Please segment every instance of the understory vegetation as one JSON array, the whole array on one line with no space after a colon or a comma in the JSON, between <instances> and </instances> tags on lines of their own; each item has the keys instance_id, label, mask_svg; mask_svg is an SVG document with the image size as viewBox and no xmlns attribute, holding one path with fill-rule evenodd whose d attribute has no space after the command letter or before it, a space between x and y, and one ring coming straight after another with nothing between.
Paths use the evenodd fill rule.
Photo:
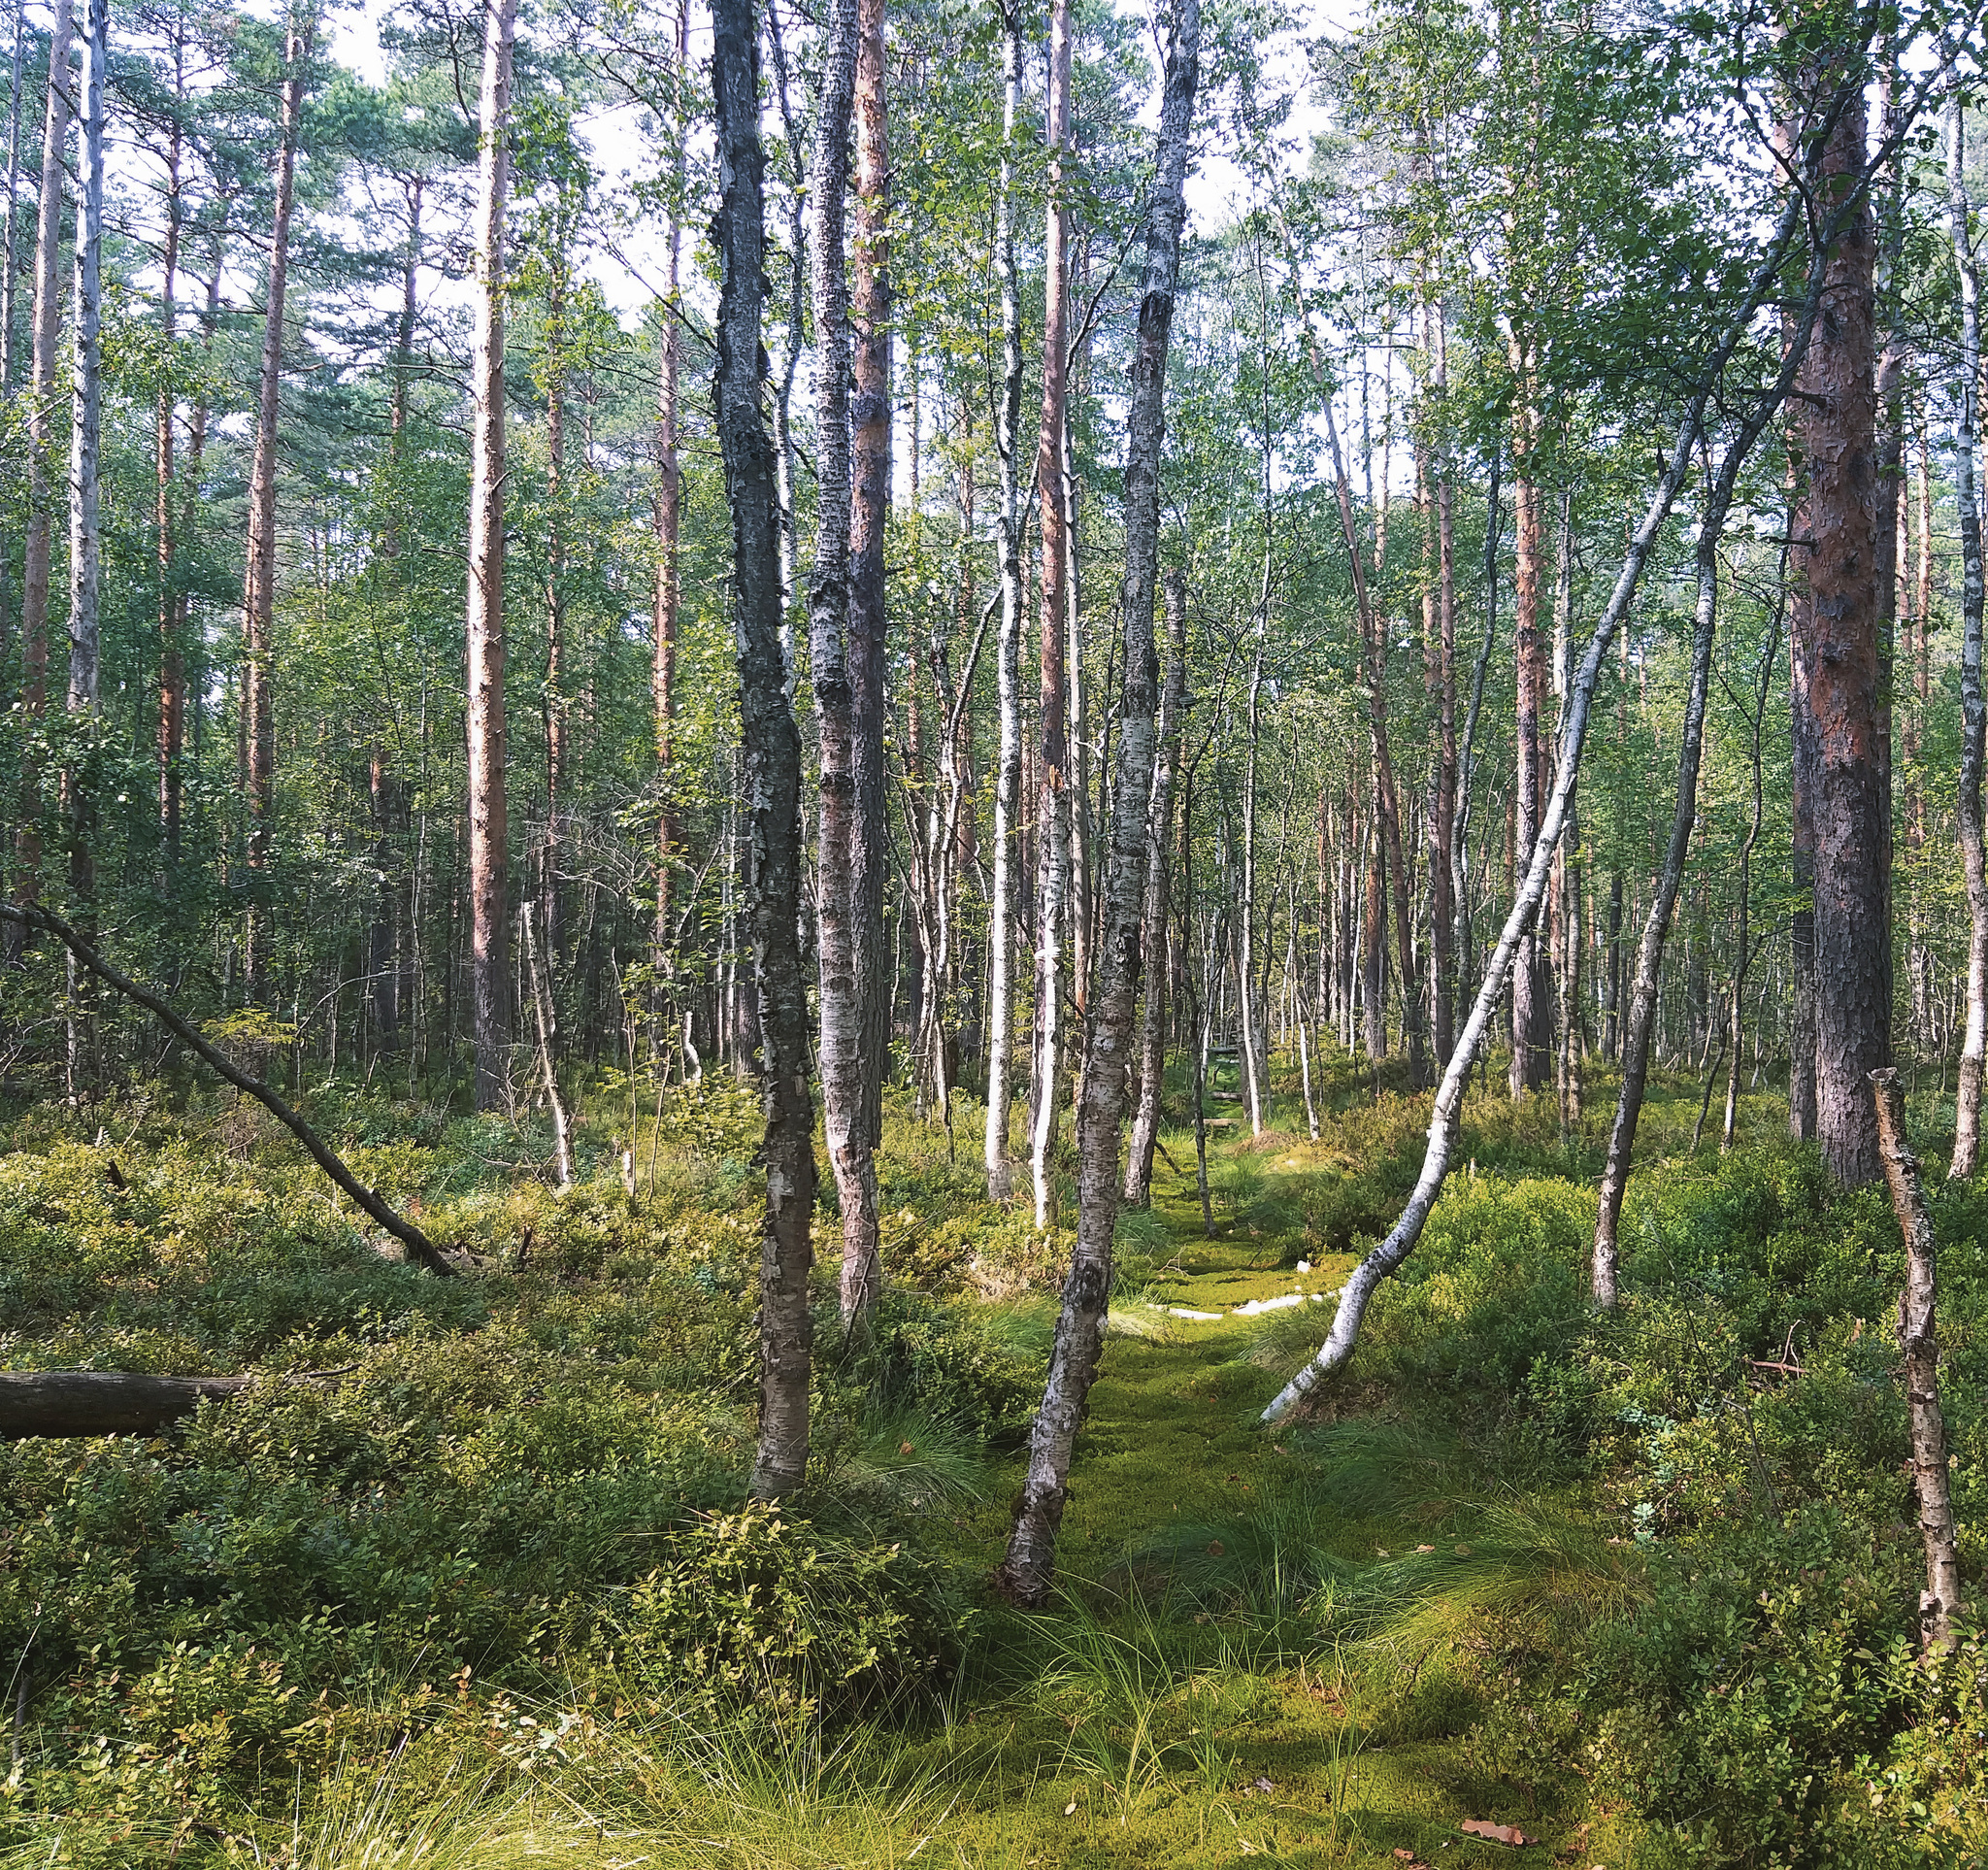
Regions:
<instances>
[{"instance_id":1,"label":"understory vegetation","mask_svg":"<svg viewBox=\"0 0 1988 1870\"><path fill-rule=\"evenodd\" d=\"M17 1442L0 1448L0 1631L13 1758L0 1802L0 1862L104 1866L583 1863L776 1865L1494 1862L1510 1852L1459 1831L1465 1818L1516 1825L1573 1865L1968 1864L1988 1849L1988 1674L1976 1636L1934 1666L1915 1653L1919 1581L1896 1322L1904 1252L1879 1191L1833 1194L1814 1152L1778 1141L1778 1105L1742 1103L1740 1148L1688 1152L1698 1085L1659 1085L1624 1222L1625 1304L1598 1317L1586 1301L1595 1137L1561 1138L1552 1102L1472 1101L1458 1174L1414 1258L1382 1289L1355 1364L1274 1436L1253 1417L1322 1335L1330 1294L1411 1181L1425 1108L1348 1058L1324 1063L1321 1138L1310 1142L1290 1083L1264 1136L1211 1152L1212 1237L1203 1234L1191 1132L1169 1131L1152 1211L1125 1215L1105 1365L1077 1451L1059 1601L1023 1616L988 1591L1044 1369L1065 1242L984 1201L977 1166L894 1106L880 1161L891 1287L870 1334L845 1339L833 1300L833 1217L819 1215L814 1457L807 1489L776 1505L750 1503L758 1226L752 1093L713 1080L647 1102L625 1171L626 1085L602 1085L573 1189L548 1186L545 1131L325 1084L308 1108L360 1168L477 1269L443 1281L387 1255L255 1108L164 1082L83 1112L26 1109L0 1128L0 1362L256 1378L160 1437ZM1938 1195L1947 1413L1967 1580L1982 1590L1988 1196L1960 1185ZM1928 1084L1912 1110L1932 1145L1948 1114Z\"/></svg>"}]
</instances>

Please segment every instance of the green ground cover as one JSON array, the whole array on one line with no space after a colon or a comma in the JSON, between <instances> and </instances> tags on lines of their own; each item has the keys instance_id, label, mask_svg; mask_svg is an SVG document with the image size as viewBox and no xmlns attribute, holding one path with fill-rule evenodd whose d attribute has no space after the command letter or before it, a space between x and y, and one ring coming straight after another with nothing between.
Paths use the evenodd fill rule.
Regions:
<instances>
[{"instance_id":1,"label":"green ground cover","mask_svg":"<svg viewBox=\"0 0 1988 1870\"><path fill-rule=\"evenodd\" d=\"M1152 1214L1126 1217L1105 1369L1077 1454L1059 1602L1031 1618L989 1598L1067 1244L986 1205L942 1131L892 1112L883 1176L894 1291L874 1344L842 1341L824 1286L812 1486L777 1511L742 1503L752 1425L752 1099L712 1085L644 1123L631 1199L610 1141L627 1092L610 1085L582 1130L582 1185L554 1194L542 1132L327 1086L311 1108L361 1168L482 1270L444 1283L385 1258L255 1112L163 1086L80 1117L25 1111L0 1132L0 1356L9 1366L256 1373L257 1386L161 1436L0 1448L0 1637L12 1727L0 1862L108 1865L1712 1865L1974 1863L1988 1841L1988 1741L1980 1650L1928 1672L1910 1652L1917 1577L1893 1321L1903 1254L1880 1196L1832 1197L1762 1096L1732 1157L1687 1151L1698 1086L1660 1086L1624 1228L1629 1304L1597 1321L1582 1286L1601 1120L1562 1144L1555 1112L1487 1095L1471 1106L1464 1161L1416 1256L1375 1304L1357 1362L1308 1419L1267 1435L1255 1414L1317 1342L1349 1258L1387 1223L1418 1162L1422 1112L1347 1062L1322 1074L1328 1117L1315 1143L1288 1095L1267 1139L1222 1131L1211 1161L1211 1239L1191 1179L1162 1163ZM1982 1587L1988 1204L1960 1189L1940 1195L1946 1389L1970 1584ZM1524 1852L1466 1835L1466 1820L1521 1826ZM1929 1084L1913 1115L1935 1141L1942 1112Z\"/></svg>"}]
</instances>

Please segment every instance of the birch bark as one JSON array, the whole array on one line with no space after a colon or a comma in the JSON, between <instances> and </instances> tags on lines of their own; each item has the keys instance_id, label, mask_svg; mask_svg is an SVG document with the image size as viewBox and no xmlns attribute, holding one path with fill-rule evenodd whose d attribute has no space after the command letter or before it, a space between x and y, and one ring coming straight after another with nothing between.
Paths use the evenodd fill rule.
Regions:
<instances>
[{"instance_id":1,"label":"birch bark","mask_svg":"<svg viewBox=\"0 0 1988 1870\"><path fill-rule=\"evenodd\" d=\"M480 1111L509 1103L510 1017L504 607L506 442L504 290L513 40L517 0L484 0L485 38L480 99L479 189L475 238L475 327L471 381L473 415L468 537L467 620L469 881L471 903L471 983L476 1103Z\"/></svg>"},{"instance_id":2,"label":"birch bark","mask_svg":"<svg viewBox=\"0 0 1988 1870\"><path fill-rule=\"evenodd\" d=\"M1111 1248L1121 1190L1120 1131L1143 961L1144 883L1159 675L1153 628L1158 563L1159 482L1165 416L1165 381L1185 209L1183 190L1200 52L1200 0L1177 0L1169 34L1143 290L1129 393L1125 517L1127 566L1121 592L1124 667L1105 897L1105 921L1078 1108L1079 1211L1077 1241L1064 1290L1044 1401L1032 1430L1026 1480L997 1584L1015 1601L1038 1605L1049 1589L1076 1436L1100 1360L1111 1275Z\"/></svg>"},{"instance_id":3,"label":"birch bark","mask_svg":"<svg viewBox=\"0 0 1988 1870\"><path fill-rule=\"evenodd\" d=\"M1976 472L1980 357L1979 281L1970 227L1971 206L1967 184L1963 92L1950 56L1947 65L1947 195L1950 236L1960 286L1960 343L1954 474L1963 565L1963 628L1961 657L1962 734L1957 807L1969 917L1969 937L1965 1024L1959 1070L1955 1141L1949 1174L1957 1180L1971 1177L1978 1167L1984 1055L1988 1055L1988 860L1984 860L1983 796L1984 711L1982 685L1983 590L1982 532Z\"/></svg>"},{"instance_id":4,"label":"birch bark","mask_svg":"<svg viewBox=\"0 0 1988 1870\"><path fill-rule=\"evenodd\" d=\"M758 994L767 1201L761 1251L761 1413L752 1491L762 1498L788 1492L805 1478L809 1437L811 1221L816 1181L808 1065L808 1006L798 920L801 905L800 745L787 686L781 632L780 525L772 445L761 415L761 317L765 290L763 156L759 128L757 32L754 0L712 0L712 60L719 201L712 231L722 272L717 322L716 417L733 529L733 599L741 701L743 789L749 821L746 891Z\"/></svg>"},{"instance_id":5,"label":"birch bark","mask_svg":"<svg viewBox=\"0 0 1988 1870\"><path fill-rule=\"evenodd\" d=\"M997 529L1000 582L997 651L998 760L993 813L988 989L987 1082L984 1163L990 1199L1007 1200L1012 1187L1009 1158L1015 891L1016 818L1020 795L1019 645L1023 598L1017 449L1022 372L1019 295L1014 246L1015 174L1022 66L1020 0L1011 0L1004 12L1004 141L998 183L994 259L1000 289L1004 363L995 423L1000 484Z\"/></svg>"}]
</instances>

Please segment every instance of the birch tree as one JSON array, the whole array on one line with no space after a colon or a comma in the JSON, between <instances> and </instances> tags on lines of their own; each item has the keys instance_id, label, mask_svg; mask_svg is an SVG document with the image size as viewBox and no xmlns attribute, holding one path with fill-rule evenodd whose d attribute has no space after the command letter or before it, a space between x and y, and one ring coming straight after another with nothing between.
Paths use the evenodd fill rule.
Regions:
<instances>
[{"instance_id":1,"label":"birch tree","mask_svg":"<svg viewBox=\"0 0 1988 1870\"><path fill-rule=\"evenodd\" d=\"M1145 843L1160 681L1153 627L1158 567L1161 451L1165 428L1166 373L1185 212L1184 187L1201 46L1200 0L1176 0L1169 30L1137 337L1128 398L1125 520L1126 569L1121 591L1123 681L1102 939L1078 1114L1079 1209L1077 1239L1064 1288L1044 1401L1031 1431L1027 1472L997 1584L1015 1602L1042 1603L1051 1582L1077 1431L1100 1361L1112 1269L1112 1239L1121 1198L1121 1128L1144 958Z\"/></svg>"},{"instance_id":2,"label":"birch tree","mask_svg":"<svg viewBox=\"0 0 1988 1870\"><path fill-rule=\"evenodd\" d=\"M471 967L476 1104L480 1111L502 1108L510 1101L510 1008L505 603L506 373L504 306L506 212L509 188L514 40L516 0L484 0L484 40L479 108L478 191L475 223L475 285L467 599L467 728Z\"/></svg>"}]
</instances>

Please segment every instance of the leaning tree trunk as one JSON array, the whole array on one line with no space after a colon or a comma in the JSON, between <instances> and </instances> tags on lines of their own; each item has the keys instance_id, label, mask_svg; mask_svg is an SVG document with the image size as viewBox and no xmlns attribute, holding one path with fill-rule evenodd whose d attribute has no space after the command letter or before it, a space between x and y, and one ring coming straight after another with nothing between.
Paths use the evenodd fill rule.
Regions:
<instances>
[{"instance_id":1,"label":"leaning tree trunk","mask_svg":"<svg viewBox=\"0 0 1988 1870\"><path fill-rule=\"evenodd\" d=\"M274 832L273 607L276 571L276 484L287 267L304 81L316 24L315 12L307 10L289 19L285 48L285 75L281 95L274 217L270 245L253 452L250 466L244 601L244 790L248 819L246 853L251 894L243 949L245 993L252 1004L263 990L268 934L260 892L265 890Z\"/></svg>"},{"instance_id":2,"label":"leaning tree trunk","mask_svg":"<svg viewBox=\"0 0 1988 1870\"><path fill-rule=\"evenodd\" d=\"M479 203L475 230L475 332L471 378L473 404L467 583L467 729L472 1003L476 1104L480 1111L499 1108L509 1100L510 1016L505 693L504 519L506 466L504 250L512 90L512 49L517 0L485 0L485 39L480 106Z\"/></svg>"},{"instance_id":3,"label":"leaning tree trunk","mask_svg":"<svg viewBox=\"0 0 1988 1870\"><path fill-rule=\"evenodd\" d=\"M827 1149L843 1213L845 1299L860 1314L873 1294L877 1261L877 1200L865 1108L862 931L852 890L851 862L857 832L853 703L848 643L850 521L849 362L848 298L845 231L856 47L855 0L834 0L825 17L822 91L810 184L815 340L817 537L809 599L811 658L819 749L818 887L819 1060Z\"/></svg>"},{"instance_id":4,"label":"leaning tree trunk","mask_svg":"<svg viewBox=\"0 0 1988 1870\"><path fill-rule=\"evenodd\" d=\"M781 638L780 525L772 445L760 412L761 317L765 289L763 155L759 132L757 37L754 0L713 0L712 22L719 203L712 231L721 266L715 385L717 426L733 525L733 586L746 803L750 821L746 887L759 1006L767 1204L762 1232L760 1297L761 1412L752 1490L762 1498L788 1492L805 1479L809 1440L811 1221L815 1190L806 980L799 941L801 896L800 742L788 694Z\"/></svg>"},{"instance_id":5,"label":"leaning tree trunk","mask_svg":"<svg viewBox=\"0 0 1988 1870\"><path fill-rule=\"evenodd\" d=\"M60 260L65 142L69 117L69 67L73 29L71 0L55 0L50 42L49 82L38 213L30 389L27 414L28 515L24 543L21 624L21 708L30 728L43 717L47 706L48 622L52 558L52 490L48 473L57 384L60 320ZM22 905L32 905L40 896L42 794L38 762L31 752L23 762L16 850L16 896ZM6 947L8 957L18 960L26 934L19 924L9 924Z\"/></svg>"},{"instance_id":6,"label":"leaning tree trunk","mask_svg":"<svg viewBox=\"0 0 1988 1870\"><path fill-rule=\"evenodd\" d=\"M1065 497L1069 292L1069 212L1064 192L1071 139L1071 29L1069 0L1050 0L1046 135L1049 150L1044 274L1044 385L1037 470L1042 549L1038 790L1039 869L1036 1095L1031 1163L1036 1227L1045 1231L1055 1220L1053 1159L1063 1071L1063 956L1070 908L1072 813L1069 783L1068 591L1070 561Z\"/></svg>"},{"instance_id":7,"label":"leaning tree trunk","mask_svg":"<svg viewBox=\"0 0 1988 1870\"><path fill-rule=\"evenodd\" d=\"M1571 690L1554 783L1532 857L1436 1098L1422 1168L1406 1207L1385 1240L1363 1259L1345 1283L1327 1342L1262 1413L1262 1421L1276 1422L1351 1356L1373 1291L1412 1252L1441 1188L1457 1140L1464 1090L1524 936L1535 923L1573 795L1599 673L1629 607L1652 548L1688 473L1700 441L1710 394L1777 277L1800 221L1801 197L1792 193L1747 291L1685 407L1664 475L1635 534ZM1772 418L1792 384L1824 286L1820 261L1810 267L1797 336L1771 389L1757 398L1749 422L1751 435Z\"/></svg>"},{"instance_id":8,"label":"leaning tree trunk","mask_svg":"<svg viewBox=\"0 0 1988 1870\"><path fill-rule=\"evenodd\" d=\"M1079 1210L1077 1240L1064 1290L1044 1401L1032 1430L1027 1473L998 1583L1016 1602L1040 1604L1050 1585L1075 1439L1099 1364L1111 1278L1112 1237L1120 1201L1120 1130L1143 960L1145 852L1159 681L1152 624L1158 565L1159 474L1164 423L1166 368L1185 211L1183 189L1200 45L1199 0L1177 0L1167 57L1143 294L1129 395L1125 517L1127 567L1122 590L1124 671L1102 943L1078 1107Z\"/></svg>"},{"instance_id":9,"label":"leaning tree trunk","mask_svg":"<svg viewBox=\"0 0 1988 1870\"><path fill-rule=\"evenodd\" d=\"M857 1173L858 1206L843 1191L842 1312L845 1322L874 1307L882 1286L874 1152L881 1139L883 1067L890 1038L882 918L888 856L884 734L886 609L885 543L891 483L891 288L888 268L890 157L885 63L885 0L858 0L856 23L856 221L854 237L854 332L849 602L847 644L854 813L848 853L848 885L862 1027Z\"/></svg>"},{"instance_id":10,"label":"leaning tree trunk","mask_svg":"<svg viewBox=\"0 0 1988 1870\"><path fill-rule=\"evenodd\" d=\"M1004 140L998 185L994 257L1000 287L1004 364L995 426L1000 469L1000 509L997 525L1000 578L997 679L999 750L993 811L989 952L986 1106L984 1163L990 1199L1007 1200L1011 1186L1008 1149L1010 1123L1015 904L1015 851L1021 765L1018 664L1022 600L1021 537L1017 450L1022 373L1019 296L1014 247L1015 173L1022 66L1020 0L1011 0L1004 16Z\"/></svg>"},{"instance_id":11,"label":"leaning tree trunk","mask_svg":"<svg viewBox=\"0 0 1988 1870\"><path fill-rule=\"evenodd\" d=\"M1157 760L1150 800L1144 915L1147 951L1160 959L1144 999L1138 1102L1131 1132L1123 1192L1126 1206L1149 1206L1153 1157L1158 1136L1165 1073L1167 994L1171 895L1168 867L1174 818L1174 793L1181 721L1185 707L1186 590L1184 576L1177 568L1170 568L1163 584L1169 646L1166 678L1160 704Z\"/></svg>"},{"instance_id":12,"label":"leaning tree trunk","mask_svg":"<svg viewBox=\"0 0 1988 1870\"><path fill-rule=\"evenodd\" d=\"M1731 446L1698 524L1697 593L1692 662L1686 697L1673 824L1638 953L1636 975L1621 1045L1621 1082L1601 1186L1592 1255L1592 1293L1597 1306L1612 1309L1618 1299L1618 1225L1644 1094L1664 951L1696 819L1696 798L1716 619L1718 546L1744 450Z\"/></svg>"},{"instance_id":13,"label":"leaning tree trunk","mask_svg":"<svg viewBox=\"0 0 1988 1870\"><path fill-rule=\"evenodd\" d=\"M1988 1054L1988 861L1984 861L1983 795L1984 714L1981 674L1983 620L1983 566L1979 494L1975 484L1980 344L1977 275L1970 233L1970 202L1966 184L1963 93L1949 60L1947 186L1951 238L1960 286L1960 347L1954 477L1963 560L1963 629L1961 662L1962 730L1957 804L1970 926L1965 1030L1960 1061L1951 1178L1971 1178L1978 1165L1984 1054Z\"/></svg>"}]
</instances>

